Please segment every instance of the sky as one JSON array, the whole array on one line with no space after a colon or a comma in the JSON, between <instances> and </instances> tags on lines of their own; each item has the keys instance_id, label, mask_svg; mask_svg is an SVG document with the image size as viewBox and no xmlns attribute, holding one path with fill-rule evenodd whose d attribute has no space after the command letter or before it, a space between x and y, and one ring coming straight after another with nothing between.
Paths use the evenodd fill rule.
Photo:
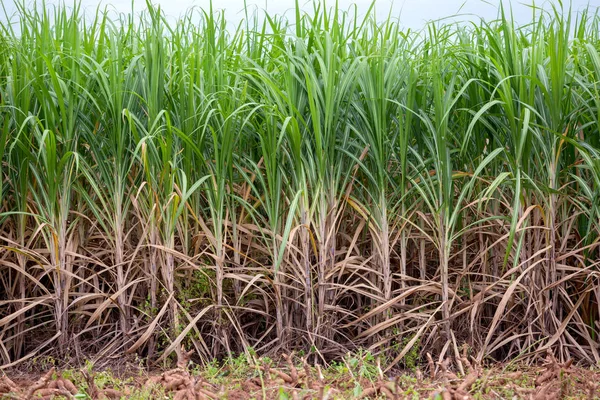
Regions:
<instances>
[{"instance_id":1,"label":"sky","mask_svg":"<svg viewBox=\"0 0 600 400\"><path fill-rule=\"evenodd\" d=\"M518 23L526 23L532 19L531 0L519 1L497 0L376 0L375 5L378 18L384 19L390 11L393 16L400 18L400 23L407 28L418 29L423 27L426 21L435 20L459 14L458 20L472 20L480 17L488 20L496 17L499 4L512 5L514 19ZM118 12L129 12L133 8L136 13L143 11L146 7L146 0L81 0L82 7L92 13L99 4L108 6ZM191 7L195 6L207 9L210 0L151 0L153 4L159 4L167 16L171 19L175 19ZM251 9L266 10L271 14L287 14L292 19L295 0L245 0ZM213 0L213 8L224 10L228 21L235 24L244 17L243 8L244 0ZM337 0L340 8L347 9L353 4L357 5L359 13L365 13L371 4L371 0ZM579 11L585 8L588 4L593 7L600 6L600 0L571 0L572 11ZM15 11L14 0L2 0L9 15ZM308 11L312 9L312 1L298 0L302 7ZM537 0L536 5L543 5L548 9L552 2ZM46 0L46 4L57 4L62 0ZM327 4L333 5L335 0L328 0ZM563 0L568 6L570 0ZM1 21L5 21L6 17L2 16ZM66 0L67 5L73 0Z\"/></svg>"}]
</instances>

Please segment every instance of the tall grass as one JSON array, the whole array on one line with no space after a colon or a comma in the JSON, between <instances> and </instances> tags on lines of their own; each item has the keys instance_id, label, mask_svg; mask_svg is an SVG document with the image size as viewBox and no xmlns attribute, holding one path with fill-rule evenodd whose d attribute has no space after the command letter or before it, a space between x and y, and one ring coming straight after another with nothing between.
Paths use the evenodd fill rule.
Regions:
<instances>
[{"instance_id":1,"label":"tall grass","mask_svg":"<svg viewBox=\"0 0 600 400\"><path fill-rule=\"evenodd\" d=\"M591 9L576 15L558 8L534 13L531 23L517 27L503 8L495 21L452 25L432 22L420 32L406 31L392 17L377 23L373 9L363 17L316 3L309 14L296 7L293 20L280 16L255 14L231 30L222 12L194 9L173 24L156 7L140 18L99 10L85 16L76 2L75 7L20 7L11 24L2 25L0 45L0 246L0 355L4 368L45 353L75 357L138 354L155 362L184 347L195 349L198 362L254 349L262 354L293 350L308 352L325 362L362 347L383 356L390 367L404 362L406 354L453 356L464 343L480 361L538 357L550 347L559 358L599 363L600 170L600 17Z\"/></svg>"}]
</instances>

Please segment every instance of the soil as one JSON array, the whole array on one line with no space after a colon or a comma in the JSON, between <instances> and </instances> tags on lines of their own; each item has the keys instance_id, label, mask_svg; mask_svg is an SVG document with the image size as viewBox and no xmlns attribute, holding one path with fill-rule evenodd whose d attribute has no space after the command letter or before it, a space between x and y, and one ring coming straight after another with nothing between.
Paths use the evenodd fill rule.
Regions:
<instances>
[{"instance_id":1,"label":"soil","mask_svg":"<svg viewBox=\"0 0 600 400\"><path fill-rule=\"evenodd\" d=\"M234 400L267 399L401 399L523 399L542 400L565 399L600 399L600 370L559 363L549 354L545 364L538 366L516 365L499 365L485 369L474 366L466 359L462 359L463 374L451 368L449 360L437 364L431 373L432 363L424 367L425 373L418 369L412 372L398 371L385 376L377 366L354 366L340 364L326 369L308 364L301 358L286 358L275 366L261 360L258 365L242 364L213 365L201 368L185 365L171 370L147 372L141 369L93 371L89 364L86 368L58 370L54 368L44 372L16 370L7 371L4 376L0 371L0 399L108 399L119 398L136 400L149 399L229 399ZM375 371L375 376L367 376L370 372Z\"/></svg>"}]
</instances>

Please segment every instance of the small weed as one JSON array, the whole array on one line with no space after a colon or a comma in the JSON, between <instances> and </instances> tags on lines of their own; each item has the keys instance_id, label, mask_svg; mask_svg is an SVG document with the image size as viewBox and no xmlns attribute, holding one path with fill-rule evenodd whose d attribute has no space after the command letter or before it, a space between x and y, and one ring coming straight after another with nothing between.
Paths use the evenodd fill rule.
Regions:
<instances>
[{"instance_id":1,"label":"small weed","mask_svg":"<svg viewBox=\"0 0 600 400\"><path fill-rule=\"evenodd\" d=\"M369 351L361 349L359 351L353 354L347 354L345 358L345 363L349 369L350 369L354 376L371 381L377 380L379 373L375 356Z\"/></svg>"},{"instance_id":2,"label":"small weed","mask_svg":"<svg viewBox=\"0 0 600 400\"><path fill-rule=\"evenodd\" d=\"M292 400L292 396L287 393L287 391L280 387L279 390L278 395L278 399L281 400Z\"/></svg>"},{"instance_id":3,"label":"small weed","mask_svg":"<svg viewBox=\"0 0 600 400\"><path fill-rule=\"evenodd\" d=\"M240 353L237 358L231 358L227 363L228 368L229 366L231 377L234 378L243 378L255 375L255 369L252 364L244 353Z\"/></svg>"}]
</instances>

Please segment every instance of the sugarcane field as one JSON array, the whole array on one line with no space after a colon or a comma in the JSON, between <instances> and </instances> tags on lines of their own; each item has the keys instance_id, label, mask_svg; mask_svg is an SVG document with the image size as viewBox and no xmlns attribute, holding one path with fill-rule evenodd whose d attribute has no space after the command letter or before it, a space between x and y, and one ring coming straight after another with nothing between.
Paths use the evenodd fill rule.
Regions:
<instances>
[{"instance_id":1,"label":"sugarcane field","mask_svg":"<svg viewBox=\"0 0 600 400\"><path fill-rule=\"evenodd\" d=\"M131 399L198 400L395 399L473 400L484 399L600 399L600 3L477 1L458 2L457 13L437 18L452 1L398 1L420 11L426 21L414 29L386 1L281 0L286 9L234 0L185 2L104 0L44 1L0 0L0 289L0 399ZM475 3L493 9L493 15L459 10ZM164 11L184 7L178 17Z\"/></svg>"}]
</instances>

